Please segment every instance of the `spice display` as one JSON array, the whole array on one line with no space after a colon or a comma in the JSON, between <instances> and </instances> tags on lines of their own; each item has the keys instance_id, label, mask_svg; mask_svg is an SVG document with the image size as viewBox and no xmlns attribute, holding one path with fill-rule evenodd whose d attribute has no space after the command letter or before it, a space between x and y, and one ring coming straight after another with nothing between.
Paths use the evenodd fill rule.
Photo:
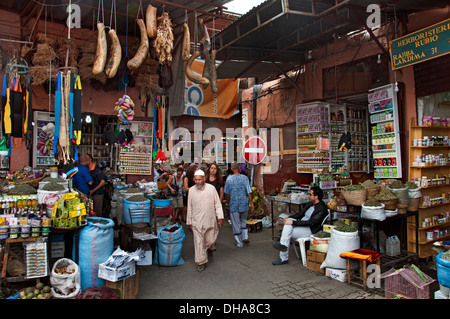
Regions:
<instances>
[{"instance_id":1,"label":"spice display","mask_svg":"<svg viewBox=\"0 0 450 319\"><path fill-rule=\"evenodd\" d=\"M51 183L51 182L58 183L63 183L67 181L61 178L57 178L47 177L43 179L42 182Z\"/></svg>"},{"instance_id":2,"label":"spice display","mask_svg":"<svg viewBox=\"0 0 450 319\"><path fill-rule=\"evenodd\" d=\"M28 195L35 194L37 193L36 189L31 186L27 184L18 184L16 185L8 191L8 195Z\"/></svg>"},{"instance_id":3,"label":"spice display","mask_svg":"<svg viewBox=\"0 0 450 319\"><path fill-rule=\"evenodd\" d=\"M448 250L439 257L444 260L450 261L450 250Z\"/></svg>"},{"instance_id":4,"label":"spice display","mask_svg":"<svg viewBox=\"0 0 450 319\"><path fill-rule=\"evenodd\" d=\"M365 187L361 185L348 185L344 187L343 190L348 191L362 190L366 188Z\"/></svg>"},{"instance_id":5,"label":"spice display","mask_svg":"<svg viewBox=\"0 0 450 319\"><path fill-rule=\"evenodd\" d=\"M357 230L356 228L350 225L348 225L344 223L344 224L341 225L336 227L335 229L336 231L345 232L356 232Z\"/></svg>"},{"instance_id":6,"label":"spice display","mask_svg":"<svg viewBox=\"0 0 450 319\"><path fill-rule=\"evenodd\" d=\"M395 181L388 186L392 189L400 189L405 188L405 186L401 181L397 180L398 181Z\"/></svg>"},{"instance_id":7,"label":"spice display","mask_svg":"<svg viewBox=\"0 0 450 319\"><path fill-rule=\"evenodd\" d=\"M405 183L405 187L407 187L409 189L417 189L418 187L418 185L416 183L409 181Z\"/></svg>"},{"instance_id":8,"label":"spice display","mask_svg":"<svg viewBox=\"0 0 450 319\"><path fill-rule=\"evenodd\" d=\"M375 198L377 200L382 201L394 199L398 198L392 193L392 192L385 188L383 189L381 189L379 193L372 198Z\"/></svg>"},{"instance_id":9,"label":"spice display","mask_svg":"<svg viewBox=\"0 0 450 319\"><path fill-rule=\"evenodd\" d=\"M135 188L130 188L126 190L125 193L141 193L141 191L139 189Z\"/></svg>"},{"instance_id":10,"label":"spice display","mask_svg":"<svg viewBox=\"0 0 450 319\"><path fill-rule=\"evenodd\" d=\"M370 188L375 187L378 185L376 184L370 180L367 180L362 183L360 184L366 188Z\"/></svg>"},{"instance_id":11,"label":"spice display","mask_svg":"<svg viewBox=\"0 0 450 319\"><path fill-rule=\"evenodd\" d=\"M316 233L313 236L317 238L327 238L331 237L331 233L329 232L324 231L320 231Z\"/></svg>"},{"instance_id":12,"label":"spice display","mask_svg":"<svg viewBox=\"0 0 450 319\"><path fill-rule=\"evenodd\" d=\"M380 207L381 205L381 204L377 199L372 197L372 198L369 199L364 202L364 206L376 207Z\"/></svg>"},{"instance_id":13,"label":"spice display","mask_svg":"<svg viewBox=\"0 0 450 319\"><path fill-rule=\"evenodd\" d=\"M141 195L134 195L129 197L128 196L127 201L140 202L149 200L145 197L146 196Z\"/></svg>"},{"instance_id":14,"label":"spice display","mask_svg":"<svg viewBox=\"0 0 450 319\"><path fill-rule=\"evenodd\" d=\"M49 191L62 191L66 188L64 186L58 183L52 182L45 184L42 188L42 190Z\"/></svg>"}]
</instances>

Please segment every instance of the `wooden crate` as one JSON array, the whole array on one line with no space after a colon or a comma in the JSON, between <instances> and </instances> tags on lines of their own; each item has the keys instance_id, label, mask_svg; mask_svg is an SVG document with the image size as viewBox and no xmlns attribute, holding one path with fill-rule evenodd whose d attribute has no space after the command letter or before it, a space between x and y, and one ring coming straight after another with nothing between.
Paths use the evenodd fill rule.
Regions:
<instances>
[{"instance_id":1,"label":"wooden crate","mask_svg":"<svg viewBox=\"0 0 450 319\"><path fill-rule=\"evenodd\" d=\"M106 281L106 286L112 289L117 292L119 299L136 299L138 293L139 283L139 272L137 271L135 275L131 276L119 281L115 282Z\"/></svg>"}]
</instances>

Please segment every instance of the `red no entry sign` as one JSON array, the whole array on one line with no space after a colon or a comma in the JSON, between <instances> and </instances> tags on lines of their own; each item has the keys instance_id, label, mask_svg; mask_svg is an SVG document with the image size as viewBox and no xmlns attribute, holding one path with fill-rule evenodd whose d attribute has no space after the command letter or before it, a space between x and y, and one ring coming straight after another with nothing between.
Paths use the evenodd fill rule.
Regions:
<instances>
[{"instance_id":1,"label":"red no entry sign","mask_svg":"<svg viewBox=\"0 0 450 319\"><path fill-rule=\"evenodd\" d=\"M249 138L245 143L243 149L243 156L246 161L251 164L256 165L262 162L265 158L267 154L267 148L265 142L259 137L254 136L254 137Z\"/></svg>"}]
</instances>

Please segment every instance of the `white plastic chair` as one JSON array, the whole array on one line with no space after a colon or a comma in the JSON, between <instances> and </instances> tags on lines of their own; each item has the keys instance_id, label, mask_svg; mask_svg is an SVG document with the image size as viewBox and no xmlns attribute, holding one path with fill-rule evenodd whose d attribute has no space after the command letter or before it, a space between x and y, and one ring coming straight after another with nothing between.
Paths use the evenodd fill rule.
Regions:
<instances>
[{"instance_id":1,"label":"white plastic chair","mask_svg":"<svg viewBox=\"0 0 450 319\"><path fill-rule=\"evenodd\" d=\"M306 267L307 266L306 259L306 246L305 242L310 241L312 236L308 237L291 239L291 243L293 246L296 255L299 260L301 256L303 265ZM323 220L321 224L322 227L326 220L330 217L330 213L329 210L327 215ZM297 249L297 243L299 247L299 252Z\"/></svg>"}]
</instances>

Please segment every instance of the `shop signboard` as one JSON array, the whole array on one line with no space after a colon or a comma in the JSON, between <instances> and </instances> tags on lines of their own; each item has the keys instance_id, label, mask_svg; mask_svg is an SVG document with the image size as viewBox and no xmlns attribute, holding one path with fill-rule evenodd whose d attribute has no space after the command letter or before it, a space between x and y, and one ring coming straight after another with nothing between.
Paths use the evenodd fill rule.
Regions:
<instances>
[{"instance_id":1,"label":"shop signboard","mask_svg":"<svg viewBox=\"0 0 450 319\"><path fill-rule=\"evenodd\" d=\"M392 67L393 70L409 66L450 53L450 19L448 19L425 28L393 40L390 43L390 51Z\"/></svg>"}]
</instances>

